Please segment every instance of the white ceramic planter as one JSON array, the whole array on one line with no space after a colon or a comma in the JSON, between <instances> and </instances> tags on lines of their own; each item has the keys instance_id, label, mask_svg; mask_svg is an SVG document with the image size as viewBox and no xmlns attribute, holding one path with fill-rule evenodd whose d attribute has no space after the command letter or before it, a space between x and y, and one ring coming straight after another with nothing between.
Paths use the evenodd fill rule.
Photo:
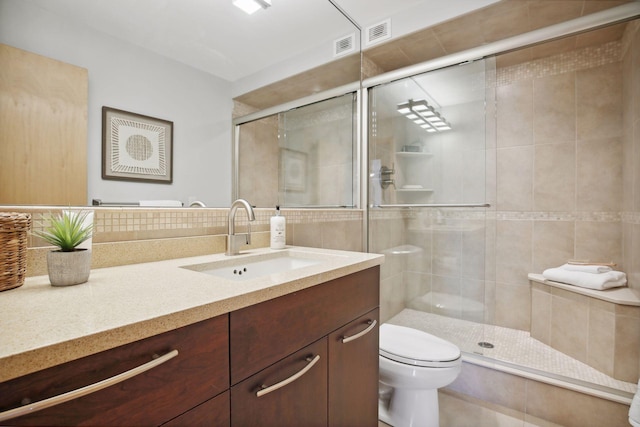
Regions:
<instances>
[{"instance_id":1,"label":"white ceramic planter","mask_svg":"<svg viewBox=\"0 0 640 427\"><path fill-rule=\"evenodd\" d=\"M79 284L87 282L90 274L91 258L91 251L86 249L78 249L72 252L52 251L47 254L47 263L49 279L52 286L67 286Z\"/></svg>"}]
</instances>

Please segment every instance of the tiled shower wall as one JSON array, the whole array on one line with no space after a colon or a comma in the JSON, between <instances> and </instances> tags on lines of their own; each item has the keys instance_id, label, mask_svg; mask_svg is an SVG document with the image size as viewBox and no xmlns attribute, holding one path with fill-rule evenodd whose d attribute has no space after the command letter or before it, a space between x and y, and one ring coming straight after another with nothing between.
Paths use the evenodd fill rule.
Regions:
<instances>
[{"instance_id":1,"label":"tiled shower wall","mask_svg":"<svg viewBox=\"0 0 640 427\"><path fill-rule=\"evenodd\" d=\"M420 252L388 255L382 270L381 297L382 319L391 317L417 297L432 291L458 296L487 305L483 320L501 326L529 331L531 322L531 295L527 274L563 264L570 259L587 259L593 261L612 261L628 274L630 286L640 290L639 271L638 203L640 192L640 134L638 126L638 23L629 25L622 41L608 42L510 66L498 67L496 74L496 137L492 137L492 126L488 125L487 174L487 201L493 206L485 212L470 210L446 210L418 212L371 211L372 251L380 252L407 244L420 248ZM478 321L472 312L461 311L453 317ZM437 312L433 305L427 311Z\"/></svg>"},{"instance_id":2,"label":"tiled shower wall","mask_svg":"<svg viewBox=\"0 0 640 427\"><path fill-rule=\"evenodd\" d=\"M624 268L628 276L629 286L640 292L640 20L636 20L628 24L622 41L623 57L622 65L623 109L623 167L622 238ZM628 333L640 338L640 322L627 319L630 329ZM636 372L640 372L640 350L637 346L629 350L638 353L638 368Z\"/></svg>"},{"instance_id":3,"label":"tiled shower wall","mask_svg":"<svg viewBox=\"0 0 640 427\"><path fill-rule=\"evenodd\" d=\"M629 278L629 285L637 290L640 290L640 20L636 20L628 24L622 43L623 54L622 69L623 115L622 121L623 141L623 175L622 179L623 189L622 214L623 258L624 266Z\"/></svg>"},{"instance_id":4,"label":"tiled shower wall","mask_svg":"<svg viewBox=\"0 0 640 427\"><path fill-rule=\"evenodd\" d=\"M623 253L622 211L623 203L623 42L614 41L497 70L496 222L495 324L525 330L530 328L530 291L527 274L563 264L570 259L616 262L620 269L630 271Z\"/></svg>"}]
</instances>

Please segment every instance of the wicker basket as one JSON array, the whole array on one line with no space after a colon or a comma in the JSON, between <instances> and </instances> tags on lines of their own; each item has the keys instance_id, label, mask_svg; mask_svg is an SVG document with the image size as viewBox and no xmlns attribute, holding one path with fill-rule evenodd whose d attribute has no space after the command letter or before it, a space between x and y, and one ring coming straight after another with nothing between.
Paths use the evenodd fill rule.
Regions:
<instances>
[{"instance_id":1,"label":"wicker basket","mask_svg":"<svg viewBox=\"0 0 640 427\"><path fill-rule=\"evenodd\" d=\"M31 225L31 215L24 213L6 213L0 212L0 291L6 290L18 287L22 285L26 274L27 252L27 233Z\"/></svg>"}]
</instances>

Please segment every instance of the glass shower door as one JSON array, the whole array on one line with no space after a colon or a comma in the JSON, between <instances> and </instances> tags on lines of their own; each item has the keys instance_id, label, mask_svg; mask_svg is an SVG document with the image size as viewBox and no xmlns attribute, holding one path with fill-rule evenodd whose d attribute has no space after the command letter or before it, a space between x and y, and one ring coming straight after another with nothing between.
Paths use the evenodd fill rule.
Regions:
<instances>
[{"instance_id":1,"label":"glass shower door","mask_svg":"<svg viewBox=\"0 0 640 427\"><path fill-rule=\"evenodd\" d=\"M370 88L368 109L369 131L369 251L387 255L381 271L381 320L415 327L454 342L464 351L481 353L486 350L477 343L486 341L483 323L491 318L490 283L487 276L488 223L487 162L487 125L492 119L487 116L487 63L483 60L418 75Z\"/></svg>"}]
</instances>

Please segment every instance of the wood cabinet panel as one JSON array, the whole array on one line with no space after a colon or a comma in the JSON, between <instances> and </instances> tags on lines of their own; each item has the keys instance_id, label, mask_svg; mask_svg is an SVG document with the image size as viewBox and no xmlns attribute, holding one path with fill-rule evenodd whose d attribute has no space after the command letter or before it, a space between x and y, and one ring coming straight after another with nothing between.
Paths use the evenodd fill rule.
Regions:
<instances>
[{"instance_id":1,"label":"wood cabinet panel","mask_svg":"<svg viewBox=\"0 0 640 427\"><path fill-rule=\"evenodd\" d=\"M374 267L300 291L233 312L230 316L230 336L231 384L235 384L284 357L326 335L357 317L368 312L379 305L379 267Z\"/></svg>"},{"instance_id":2,"label":"wood cabinet panel","mask_svg":"<svg viewBox=\"0 0 640 427\"><path fill-rule=\"evenodd\" d=\"M176 418L162 425L164 427L230 427L230 392L227 391L205 402Z\"/></svg>"},{"instance_id":3,"label":"wood cabinet panel","mask_svg":"<svg viewBox=\"0 0 640 427\"><path fill-rule=\"evenodd\" d=\"M259 425L263 427L301 427L327 426L327 339L323 338L236 385L231 388L231 424L235 427L251 427ZM270 386L291 377L302 370L310 363L309 360L317 355L321 358L306 372L296 380L268 394L259 397L255 394L263 385Z\"/></svg>"},{"instance_id":4,"label":"wood cabinet panel","mask_svg":"<svg viewBox=\"0 0 640 427\"><path fill-rule=\"evenodd\" d=\"M0 204L83 205L87 204L87 137L88 73L85 69L8 46L0 43L0 154Z\"/></svg>"},{"instance_id":5,"label":"wood cabinet panel","mask_svg":"<svg viewBox=\"0 0 640 427\"><path fill-rule=\"evenodd\" d=\"M11 425L107 425L111 426L126 425L147 426L161 424L228 389L229 385L228 360L228 316L224 315L60 365L0 384L0 410L6 410L21 406L21 402L25 399L35 402L89 385L121 373L152 360L153 355L163 355L174 349L178 349L178 356L140 375L97 392L11 421Z\"/></svg>"},{"instance_id":6,"label":"wood cabinet panel","mask_svg":"<svg viewBox=\"0 0 640 427\"><path fill-rule=\"evenodd\" d=\"M332 333L328 336L329 343L328 402L329 406L328 425L332 427L376 427L378 417L378 373L379 365L378 361L379 333L379 309L375 309ZM365 334L348 342L343 342L343 337L353 337L367 330L374 320L376 325Z\"/></svg>"}]
</instances>

